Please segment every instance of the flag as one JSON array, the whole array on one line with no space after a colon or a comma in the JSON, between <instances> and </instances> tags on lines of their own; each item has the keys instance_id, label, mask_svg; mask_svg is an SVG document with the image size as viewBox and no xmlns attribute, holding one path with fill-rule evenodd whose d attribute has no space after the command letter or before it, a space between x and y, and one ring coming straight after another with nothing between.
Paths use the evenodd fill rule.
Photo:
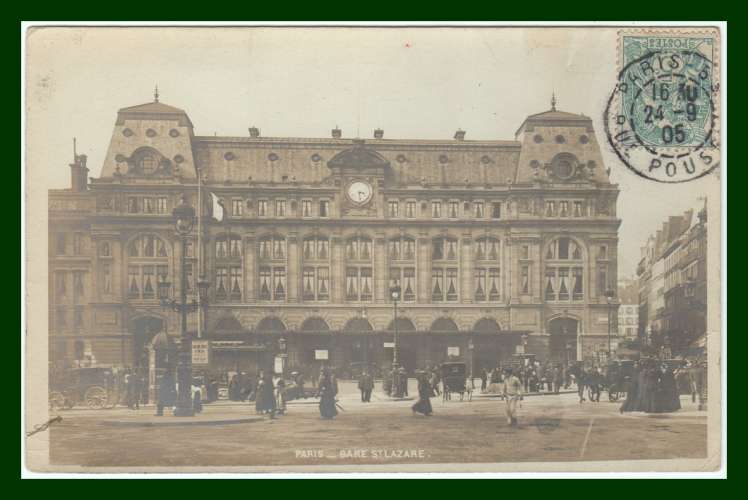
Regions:
<instances>
[{"instance_id":1,"label":"flag","mask_svg":"<svg viewBox=\"0 0 748 500\"><path fill-rule=\"evenodd\" d=\"M224 220L224 208L222 200L218 198L216 194L211 192L212 206L212 217L220 222Z\"/></svg>"}]
</instances>

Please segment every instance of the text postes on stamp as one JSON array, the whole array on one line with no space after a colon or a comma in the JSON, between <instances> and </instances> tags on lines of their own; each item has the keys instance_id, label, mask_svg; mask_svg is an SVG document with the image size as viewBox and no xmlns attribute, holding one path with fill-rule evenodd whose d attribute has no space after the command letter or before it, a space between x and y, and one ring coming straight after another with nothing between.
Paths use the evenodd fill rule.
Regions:
<instances>
[{"instance_id":1,"label":"text postes on stamp","mask_svg":"<svg viewBox=\"0 0 748 500\"><path fill-rule=\"evenodd\" d=\"M621 66L615 88L609 99L604 116L607 138L619 158L634 172L649 179L662 182L686 182L703 176L717 168L720 160L718 127L719 97L719 73L713 64L717 43L716 36L706 33L679 35L635 32L631 34L621 33L619 58Z\"/></svg>"}]
</instances>

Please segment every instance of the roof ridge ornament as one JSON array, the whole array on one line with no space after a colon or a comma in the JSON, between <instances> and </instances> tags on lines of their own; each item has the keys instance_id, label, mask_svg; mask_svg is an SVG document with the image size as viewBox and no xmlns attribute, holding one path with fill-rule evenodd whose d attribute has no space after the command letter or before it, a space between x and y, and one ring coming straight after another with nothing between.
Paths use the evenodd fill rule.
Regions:
<instances>
[{"instance_id":1,"label":"roof ridge ornament","mask_svg":"<svg viewBox=\"0 0 748 500\"><path fill-rule=\"evenodd\" d=\"M159 101L159 95L158 86L156 83L154 90L154 102L158 103Z\"/></svg>"},{"instance_id":2,"label":"roof ridge ornament","mask_svg":"<svg viewBox=\"0 0 748 500\"><path fill-rule=\"evenodd\" d=\"M555 91L553 91L551 101L551 111L556 111L556 100Z\"/></svg>"}]
</instances>

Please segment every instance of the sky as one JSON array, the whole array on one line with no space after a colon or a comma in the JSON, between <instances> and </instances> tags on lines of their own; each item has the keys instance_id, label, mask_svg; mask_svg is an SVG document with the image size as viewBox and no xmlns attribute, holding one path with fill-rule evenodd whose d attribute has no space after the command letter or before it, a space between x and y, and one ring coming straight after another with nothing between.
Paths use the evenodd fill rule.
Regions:
<instances>
[{"instance_id":1,"label":"sky","mask_svg":"<svg viewBox=\"0 0 748 500\"><path fill-rule=\"evenodd\" d=\"M26 33L26 125L27 195L30 200L45 199L27 210L27 219L46 212L46 190L68 187L73 137L77 138L78 152L87 154L91 177L99 176L119 108L152 101L154 85L158 85L161 102L187 110L198 135L247 136L250 125L260 127L263 136L328 137L331 129L339 125L345 137L370 137L374 128L383 128L386 138L429 139L451 138L458 127L467 131L466 139L511 139L526 116L550 109L551 94L555 92L558 110L590 115L613 183L619 184L618 215L623 220L619 233L619 277L633 276L643 242L671 215L678 215L696 204L699 196L719 182L715 175L684 184L666 185L640 178L619 161L605 139L602 114L615 84L617 49L616 30L605 28L233 28L43 28Z\"/></svg>"}]
</instances>

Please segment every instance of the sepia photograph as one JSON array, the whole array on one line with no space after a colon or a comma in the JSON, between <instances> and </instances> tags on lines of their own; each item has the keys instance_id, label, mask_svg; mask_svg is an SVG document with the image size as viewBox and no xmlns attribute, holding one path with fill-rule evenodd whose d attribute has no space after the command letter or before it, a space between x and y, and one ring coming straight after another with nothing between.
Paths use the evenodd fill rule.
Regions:
<instances>
[{"instance_id":1,"label":"sepia photograph","mask_svg":"<svg viewBox=\"0 0 748 500\"><path fill-rule=\"evenodd\" d=\"M212 25L25 23L23 31L23 264L24 272L22 458L28 477L211 477L215 476L302 477L538 476L725 477L726 265L726 23L319 24Z\"/></svg>"}]
</instances>

